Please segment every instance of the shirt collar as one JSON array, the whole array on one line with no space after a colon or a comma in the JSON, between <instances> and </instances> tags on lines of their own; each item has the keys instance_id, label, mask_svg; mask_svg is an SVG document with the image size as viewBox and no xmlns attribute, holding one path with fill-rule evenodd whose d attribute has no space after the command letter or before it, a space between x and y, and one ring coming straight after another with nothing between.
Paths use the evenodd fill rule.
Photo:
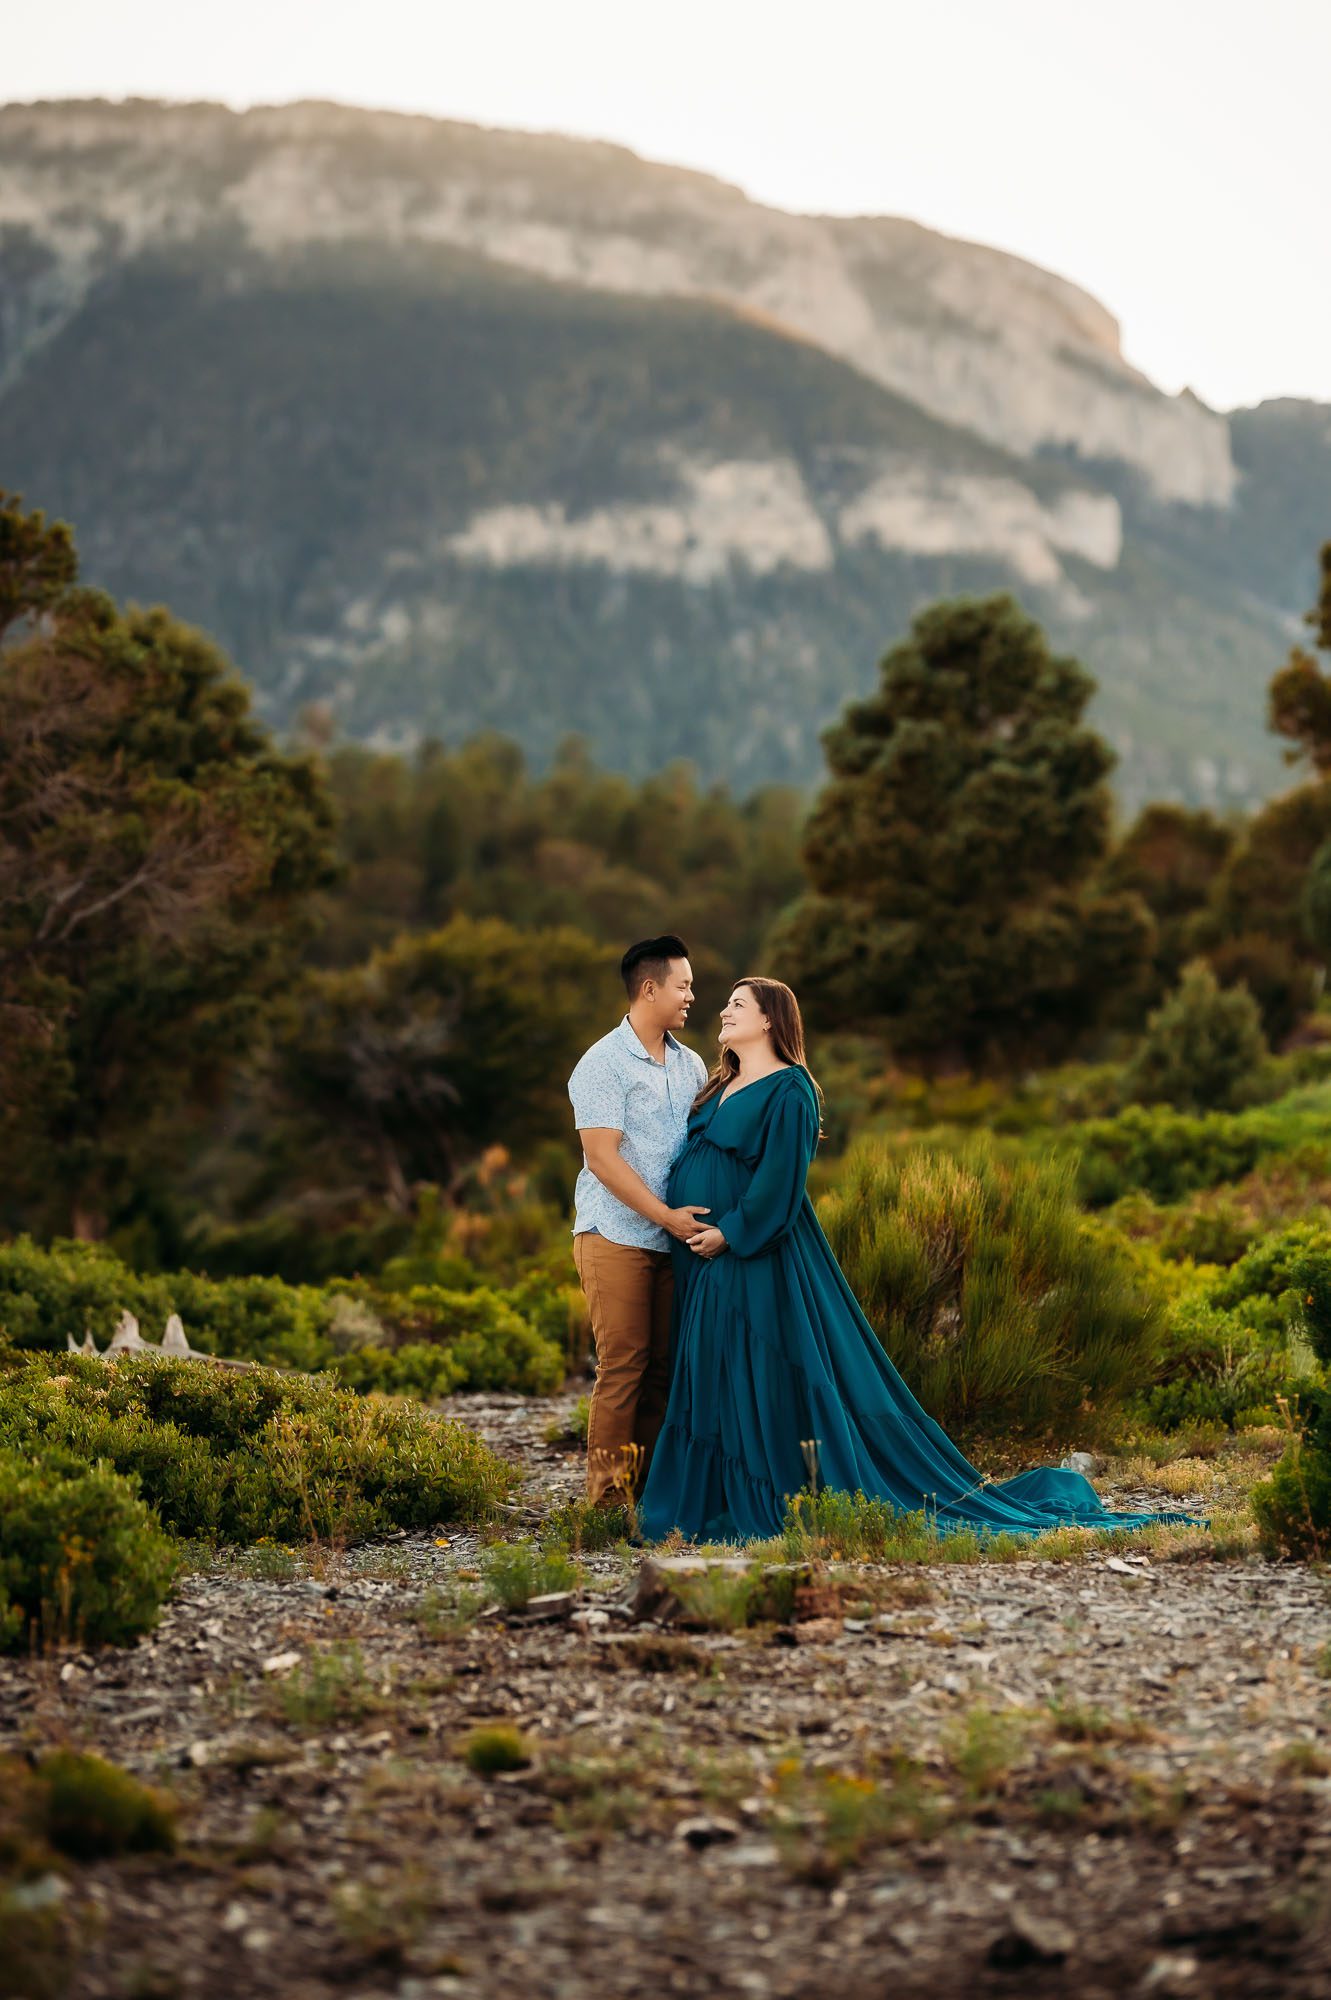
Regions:
<instances>
[{"instance_id":1,"label":"shirt collar","mask_svg":"<svg viewBox=\"0 0 1331 2000\"><path fill-rule=\"evenodd\" d=\"M648 1051L643 1047L626 1014L623 1018L617 1032L630 1053L645 1061L654 1062ZM681 1046L668 1029L664 1034L665 1050L678 1052Z\"/></svg>"}]
</instances>

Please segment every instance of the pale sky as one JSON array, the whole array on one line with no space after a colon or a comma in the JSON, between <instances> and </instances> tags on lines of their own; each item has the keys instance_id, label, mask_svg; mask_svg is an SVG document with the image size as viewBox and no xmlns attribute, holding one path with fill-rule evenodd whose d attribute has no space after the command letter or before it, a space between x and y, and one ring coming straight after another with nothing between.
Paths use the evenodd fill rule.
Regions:
<instances>
[{"instance_id":1,"label":"pale sky","mask_svg":"<svg viewBox=\"0 0 1331 2000\"><path fill-rule=\"evenodd\" d=\"M54 0L5 40L0 98L136 95L247 104L314 97L620 141L646 156L709 170L773 205L799 210L899 215L1025 256L1084 285L1120 319L1127 356L1169 392L1187 385L1220 409L1286 394L1331 401L1331 190L1331 0L739 0L227 0L222 10L178 0Z\"/></svg>"}]
</instances>

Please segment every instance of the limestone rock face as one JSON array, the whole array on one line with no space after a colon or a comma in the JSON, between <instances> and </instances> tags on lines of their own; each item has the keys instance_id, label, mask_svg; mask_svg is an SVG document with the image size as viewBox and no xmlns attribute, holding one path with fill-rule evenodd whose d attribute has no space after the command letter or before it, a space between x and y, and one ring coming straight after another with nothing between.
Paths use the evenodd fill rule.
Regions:
<instances>
[{"instance_id":1,"label":"limestone rock face","mask_svg":"<svg viewBox=\"0 0 1331 2000\"><path fill-rule=\"evenodd\" d=\"M734 188L704 175L646 162L618 147L307 103L235 114L217 106L87 105L12 106L0 111L0 241L34 269L0 312L0 384L31 347L56 332L111 261L137 250L232 230L275 258L302 244L355 240L455 247L568 284L602 291L715 299L831 353L938 417L1022 455L1051 447L1089 459L1125 461L1161 499L1224 507L1236 484L1227 422L1188 393L1168 398L1124 360L1113 315L1074 284L1016 257L896 218L842 219L792 215L758 206Z\"/></svg>"},{"instance_id":2,"label":"limestone rock face","mask_svg":"<svg viewBox=\"0 0 1331 2000\"><path fill-rule=\"evenodd\" d=\"M1150 797L1245 806L1288 780L1264 725L1263 687L1313 601L1320 520L1331 518L1331 413L1293 402L1220 416L1189 395L1165 396L1124 360L1113 315L1078 287L1017 258L892 218L836 219L778 213L708 176L648 163L619 148L312 103L235 114L220 106L85 103L0 107L0 479L75 527L86 578L128 600L166 603L230 651L276 728L320 703L349 737L395 749L497 729L543 761L571 731L610 766L640 775L678 756L731 785L818 782L820 733L926 602L1007 588L1099 682L1091 716L1120 756L1114 782L1125 814Z\"/></svg>"}]
</instances>

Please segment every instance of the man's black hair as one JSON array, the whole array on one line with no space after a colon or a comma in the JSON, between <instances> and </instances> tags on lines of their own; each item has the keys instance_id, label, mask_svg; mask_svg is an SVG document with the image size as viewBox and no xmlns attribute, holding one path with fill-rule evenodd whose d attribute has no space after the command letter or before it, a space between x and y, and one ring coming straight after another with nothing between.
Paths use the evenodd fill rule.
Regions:
<instances>
[{"instance_id":1,"label":"man's black hair","mask_svg":"<svg viewBox=\"0 0 1331 2000\"><path fill-rule=\"evenodd\" d=\"M624 954L620 969L630 1001L636 999L646 981L650 979L659 983L665 979L671 960L688 959L688 950L683 940L675 934L665 934L632 945Z\"/></svg>"}]
</instances>

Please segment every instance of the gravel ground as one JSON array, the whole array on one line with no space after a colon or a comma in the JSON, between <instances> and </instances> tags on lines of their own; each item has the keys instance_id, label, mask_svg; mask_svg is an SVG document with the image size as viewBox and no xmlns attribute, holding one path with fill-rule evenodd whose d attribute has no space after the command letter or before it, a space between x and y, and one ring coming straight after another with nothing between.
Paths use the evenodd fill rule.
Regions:
<instances>
[{"instance_id":1,"label":"gravel ground","mask_svg":"<svg viewBox=\"0 0 1331 2000\"><path fill-rule=\"evenodd\" d=\"M1316 1996L1331 1988L1331 1594L1320 1572L1257 1560L1147 1558L859 1569L840 1591L813 1590L793 1624L730 1633L634 1623L623 1610L640 1557L624 1550L592 1557L573 1618L550 1624L448 1615L480 1552L477 1538L441 1530L302 1561L296 1574L267 1580L232 1562L187 1577L154 1636L125 1651L0 1665L0 1748L93 1747L178 1795L183 1839L178 1855L95 1863L74 1876L65 1905L84 1942L70 2000L352 1995L581 2000L660 1995L887 1996ZM582 1485L579 1454L544 1438L573 1398L536 1405L495 1398L464 1413L530 1474L515 1533ZM523 1731L531 1762L496 1776L475 1775L458 1752L467 1731L494 1721Z\"/></svg>"}]
</instances>

